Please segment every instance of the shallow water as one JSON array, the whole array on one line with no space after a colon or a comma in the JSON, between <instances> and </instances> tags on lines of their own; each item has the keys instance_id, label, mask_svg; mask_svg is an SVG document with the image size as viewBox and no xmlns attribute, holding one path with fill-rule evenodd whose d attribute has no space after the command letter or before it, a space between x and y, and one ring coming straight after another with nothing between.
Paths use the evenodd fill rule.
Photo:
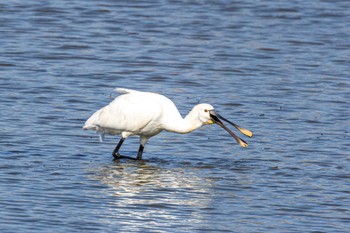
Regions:
<instances>
[{"instance_id":1,"label":"shallow water","mask_svg":"<svg viewBox=\"0 0 350 233\"><path fill-rule=\"evenodd\" d=\"M0 100L1 104L0 139L1 152L0 159L0 224L1 232L95 232L312 232L348 232L350 220L350 142L349 137L350 59L349 3L345 1L284 1L279 3L260 1L218 1L214 4L206 1L109 1L8 1L0 4ZM94 111L110 102L117 94L112 91L117 86L162 93L173 100L184 116L198 102L210 102L221 115L255 132L247 149L241 148L218 126L207 126L188 135L163 133L151 139L145 148L144 161L113 161L111 154L119 138L109 136L104 143L99 143L97 134L80 130L85 121ZM138 138L129 138L122 148L122 154L136 157Z\"/></svg>"}]
</instances>

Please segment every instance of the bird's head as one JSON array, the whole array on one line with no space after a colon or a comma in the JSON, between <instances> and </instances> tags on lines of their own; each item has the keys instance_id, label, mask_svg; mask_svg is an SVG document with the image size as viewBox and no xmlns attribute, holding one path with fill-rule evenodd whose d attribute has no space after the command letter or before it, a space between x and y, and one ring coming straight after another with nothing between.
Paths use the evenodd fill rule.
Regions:
<instances>
[{"instance_id":1,"label":"bird's head","mask_svg":"<svg viewBox=\"0 0 350 233\"><path fill-rule=\"evenodd\" d=\"M234 123L226 119L220 115L215 111L213 106L209 104L199 104L194 107L194 111L198 112L198 117L200 121L204 124L211 124L215 123L217 124L226 130L237 142L237 143L243 147L247 147L248 145L244 140L240 138L234 133L226 126L223 124L221 120L222 120L232 125L236 128L243 134L249 137L252 137L252 132L249 130L245 129Z\"/></svg>"},{"instance_id":2,"label":"bird's head","mask_svg":"<svg viewBox=\"0 0 350 233\"><path fill-rule=\"evenodd\" d=\"M204 125L209 124L213 124L214 122L211 116L210 115L210 111L214 111L214 107L209 104L199 104L195 106L193 110L194 111L198 114L198 118L202 123Z\"/></svg>"}]
</instances>

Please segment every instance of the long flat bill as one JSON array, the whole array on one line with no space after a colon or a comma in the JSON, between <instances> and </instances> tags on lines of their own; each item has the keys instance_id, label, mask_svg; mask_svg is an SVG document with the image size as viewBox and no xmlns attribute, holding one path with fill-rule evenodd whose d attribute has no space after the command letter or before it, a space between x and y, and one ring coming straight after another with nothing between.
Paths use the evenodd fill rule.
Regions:
<instances>
[{"instance_id":1,"label":"long flat bill","mask_svg":"<svg viewBox=\"0 0 350 233\"><path fill-rule=\"evenodd\" d=\"M219 118L234 126L236 128L243 134L249 137L252 137L253 135L253 134L250 130L243 128L236 124L226 119L220 115L217 115L218 117Z\"/></svg>"},{"instance_id":2,"label":"long flat bill","mask_svg":"<svg viewBox=\"0 0 350 233\"><path fill-rule=\"evenodd\" d=\"M220 122L215 122L223 128L228 132L229 132L231 136L235 139L238 144L243 147L248 147L248 143L244 141L244 140L240 138L230 130L230 129Z\"/></svg>"}]
</instances>

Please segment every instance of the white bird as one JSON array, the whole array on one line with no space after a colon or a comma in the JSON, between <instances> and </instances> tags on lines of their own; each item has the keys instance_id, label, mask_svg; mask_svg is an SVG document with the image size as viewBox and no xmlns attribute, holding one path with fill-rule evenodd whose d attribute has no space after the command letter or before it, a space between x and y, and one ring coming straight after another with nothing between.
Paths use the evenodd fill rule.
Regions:
<instances>
[{"instance_id":1,"label":"white bird","mask_svg":"<svg viewBox=\"0 0 350 233\"><path fill-rule=\"evenodd\" d=\"M142 155L145 145L150 137L157 135L163 130L183 134L191 132L199 128L204 125L216 123L222 127L243 147L248 147L247 143L236 135L219 120L221 119L236 127L240 132L249 137L252 137L252 132L237 125L229 121L218 114L210 104L198 104L191 110L185 118L182 117L175 105L171 100L164 96L159 94L148 92L144 92L121 88L117 88L116 91L123 94L114 99L111 103L95 112L85 123L83 130L93 130L100 133L102 137L106 134L118 135L121 134L121 138L113 152L113 156L118 159L124 157L119 154L119 150L126 138L133 135L140 135L140 144L136 160L142 159Z\"/></svg>"}]
</instances>

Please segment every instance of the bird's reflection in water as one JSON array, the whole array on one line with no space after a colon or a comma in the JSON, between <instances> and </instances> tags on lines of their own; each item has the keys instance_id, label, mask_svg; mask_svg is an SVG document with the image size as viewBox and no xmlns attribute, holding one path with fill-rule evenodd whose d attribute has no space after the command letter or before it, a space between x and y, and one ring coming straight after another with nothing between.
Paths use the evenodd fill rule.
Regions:
<instances>
[{"instance_id":1,"label":"bird's reflection in water","mask_svg":"<svg viewBox=\"0 0 350 233\"><path fill-rule=\"evenodd\" d=\"M121 160L99 169L99 171L94 170L94 174L99 174L96 178L109 187L103 191L106 198L105 215L110 216L103 221L111 221L107 223L118 223L121 231L124 230L131 232L135 229L147 229L144 231L157 231L154 229L171 229L178 232L195 231L199 229L208 229L208 227L215 227L212 224L212 217L217 213L231 213L231 206L222 203L231 203L235 201L236 185L240 186L241 180L233 177L232 172L235 172L235 165L231 166L227 165L227 160L217 159L210 159L206 162L194 161L185 161L181 159L167 157L164 160L156 158L144 161ZM226 179L222 179L222 175L226 175Z\"/></svg>"},{"instance_id":2,"label":"bird's reflection in water","mask_svg":"<svg viewBox=\"0 0 350 233\"><path fill-rule=\"evenodd\" d=\"M106 184L113 189L113 195L118 197L115 204L121 207L131 205L151 205L154 207L174 207L179 204L183 207L188 206L206 207L211 198L210 190L212 185L212 181L201 177L197 170L192 169L183 164L172 164L161 160L151 161L143 161L122 160L115 161L113 165L105 167L100 170L98 179L104 184Z\"/></svg>"},{"instance_id":3,"label":"bird's reflection in water","mask_svg":"<svg viewBox=\"0 0 350 233\"><path fill-rule=\"evenodd\" d=\"M101 170L101 179L104 184L107 184L115 190L115 194L123 196L128 195L136 194L145 186L150 186L157 187L160 182L159 180L159 176L161 169L155 166L149 165L143 161L116 161L114 165L105 168Z\"/></svg>"}]
</instances>

